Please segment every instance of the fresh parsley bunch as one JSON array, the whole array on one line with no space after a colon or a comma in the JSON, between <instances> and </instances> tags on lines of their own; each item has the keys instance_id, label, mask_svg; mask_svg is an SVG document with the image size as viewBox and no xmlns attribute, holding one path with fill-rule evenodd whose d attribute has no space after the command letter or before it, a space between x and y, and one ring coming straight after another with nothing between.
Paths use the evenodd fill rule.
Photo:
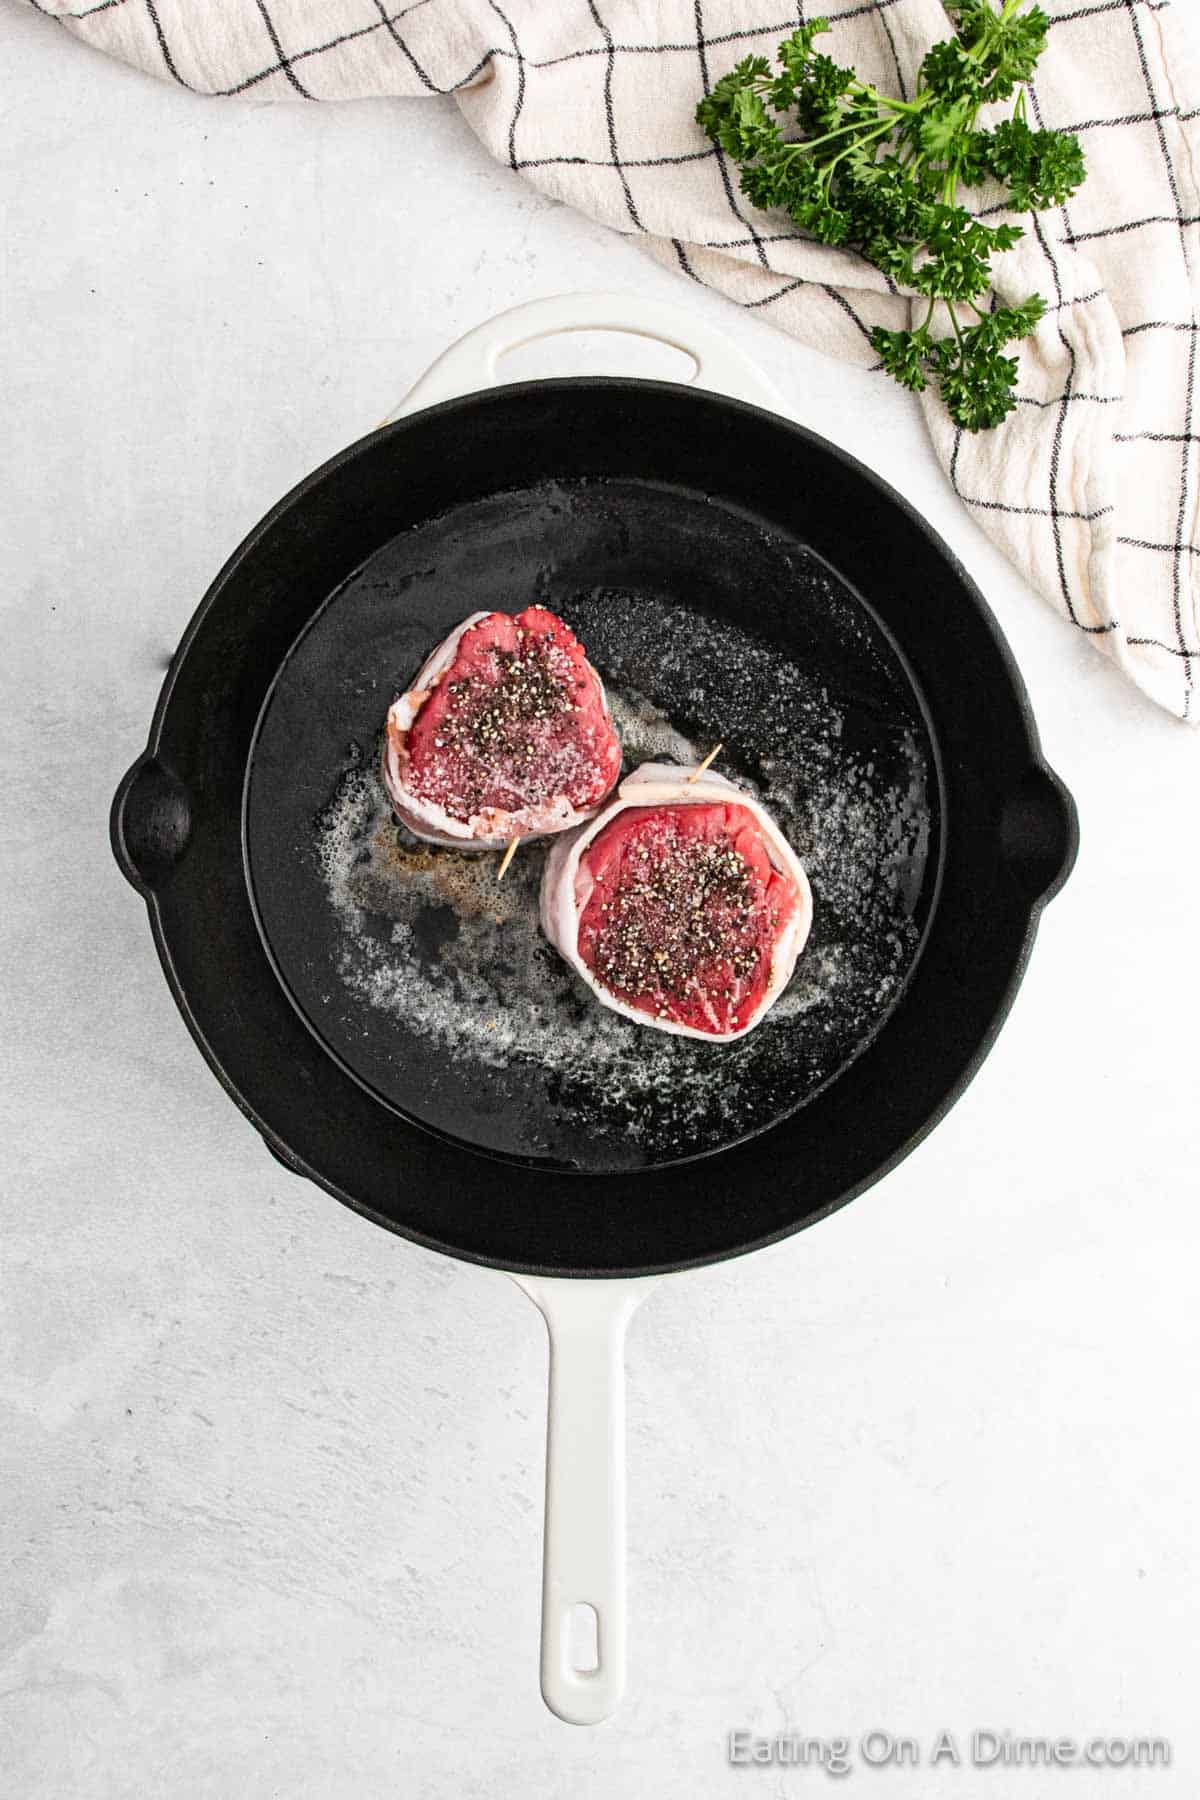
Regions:
<instances>
[{"instance_id":1,"label":"fresh parsley bunch","mask_svg":"<svg viewBox=\"0 0 1200 1800\"><path fill-rule=\"evenodd\" d=\"M957 34L929 49L915 98L907 101L884 95L813 47L829 26L824 18L807 23L780 44L775 71L765 57L749 56L719 81L697 109L697 121L741 168L741 188L756 208L781 208L821 243L852 246L897 283L929 299L923 319L911 330L874 329L870 339L890 375L917 392L934 379L955 423L971 431L997 426L1015 406L1016 358L1005 354L1006 346L1030 333L1045 313L1045 300L1036 292L1018 305L985 309L992 252L1012 248L1024 231L1010 221L988 226L958 202L959 188L994 178L1003 185L1012 211L1034 211L1063 202L1085 178L1080 142L1069 132L1032 129L1026 118L1025 88L1045 44L1048 20L1040 8L1018 0L945 0ZM978 126L980 108L1015 95L1013 115L989 129ZM937 303L944 303L952 331L936 339L931 331ZM783 132L789 114L804 135L789 142Z\"/></svg>"}]
</instances>

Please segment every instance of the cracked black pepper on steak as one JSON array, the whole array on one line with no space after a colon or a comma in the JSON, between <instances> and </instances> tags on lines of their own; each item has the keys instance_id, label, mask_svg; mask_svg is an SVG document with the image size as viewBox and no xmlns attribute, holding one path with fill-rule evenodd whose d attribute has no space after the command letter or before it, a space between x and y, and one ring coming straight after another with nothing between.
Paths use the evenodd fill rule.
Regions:
<instances>
[{"instance_id":1,"label":"cracked black pepper on steak","mask_svg":"<svg viewBox=\"0 0 1200 1800\"><path fill-rule=\"evenodd\" d=\"M568 626L545 608L531 607L516 615L489 613L471 617L434 652L408 692L395 701L388 717L383 773L397 814L416 834L434 842L502 844L515 837L560 831L590 815L620 773L620 750L600 680Z\"/></svg>"},{"instance_id":2,"label":"cracked black pepper on steak","mask_svg":"<svg viewBox=\"0 0 1200 1800\"><path fill-rule=\"evenodd\" d=\"M802 898L793 878L773 860L758 822L748 807L722 801L627 809L616 814L587 847L582 866L589 889L578 921L577 952L597 982L621 1002L657 1022L666 1021L709 1035L729 1035L756 1014L768 990L775 946Z\"/></svg>"}]
</instances>

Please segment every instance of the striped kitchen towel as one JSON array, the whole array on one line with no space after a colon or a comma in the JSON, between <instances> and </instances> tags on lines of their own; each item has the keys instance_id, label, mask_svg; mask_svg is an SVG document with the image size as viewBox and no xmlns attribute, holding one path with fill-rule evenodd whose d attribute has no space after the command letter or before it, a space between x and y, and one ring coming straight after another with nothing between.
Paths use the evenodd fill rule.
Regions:
<instances>
[{"instance_id":1,"label":"striped kitchen towel","mask_svg":"<svg viewBox=\"0 0 1200 1800\"><path fill-rule=\"evenodd\" d=\"M812 243L783 218L758 214L740 194L734 170L694 123L695 102L737 59L773 47L807 13L829 17L833 34L821 46L879 86L910 93L926 49L949 30L938 0L537 0L99 0L31 0L83 40L196 93L304 101L450 93L489 151L540 188L643 243L651 255L828 353L872 365L871 326L908 324L911 303L854 253ZM1050 303L1046 318L1022 347L1019 408L997 431L971 436L956 429L932 394L921 401L936 451L963 503L1045 597L1163 707L1185 719L1200 720L1200 666L1196 268L1200 265L1200 83L1183 25L1167 0L1041 0L1053 24L1030 96L1031 121L1079 133L1090 174L1069 203L1028 222L1026 238L995 265L1001 301L1040 291Z\"/></svg>"}]
</instances>

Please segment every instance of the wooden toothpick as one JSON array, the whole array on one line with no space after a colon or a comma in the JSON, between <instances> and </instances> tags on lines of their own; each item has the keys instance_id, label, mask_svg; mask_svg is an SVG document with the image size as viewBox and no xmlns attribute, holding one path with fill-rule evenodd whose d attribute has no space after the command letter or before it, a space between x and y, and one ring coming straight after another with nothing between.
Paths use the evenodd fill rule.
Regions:
<instances>
[{"instance_id":1,"label":"wooden toothpick","mask_svg":"<svg viewBox=\"0 0 1200 1800\"><path fill-rule=\"evenodd\" d=\"M521 840L519 836L515 836L510 841L505 851L497 872L496 878L498 882L503 880L514 857Z\"/></svg>"},{"instance_id":2,"label":"wooden toothpick","mask_svg":"<svg viewBox=\"0 0 1200 1800\"><path fill-rule=\"evenodd\" d=\"M707 769L724 747L720 741L707 755L688 778L689 783L695 782Z\"/></svg>"}]
</instances>

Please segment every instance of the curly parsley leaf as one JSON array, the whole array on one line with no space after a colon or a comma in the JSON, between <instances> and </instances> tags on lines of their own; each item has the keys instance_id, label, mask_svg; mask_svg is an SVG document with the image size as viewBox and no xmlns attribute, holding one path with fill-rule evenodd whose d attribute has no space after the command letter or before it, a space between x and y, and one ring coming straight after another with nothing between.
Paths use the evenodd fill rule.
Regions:
<instances>
[{"instance_id":1,"label":"curly parsley leaf","mask_svg":"<svg viewBox=\"0 0 1200 1800\"><path fill-rule=\"evenodd\" d=\"M696 109L699 124L739 167L742 191L757 209L780 209L820 242L855 248L893 281L928 302L923 320L911 330L874 330L871 340L886 372L917 393L935 381L954 422L971 431L997 426L1015 406L1016 359L1005 348L1035 330L1046 308L1039 294L1011 307L979 305L991 287L991 258L1020 240L1022 228L1009 220L990 227L957 201L959 188L997 181L1015 213L1062 204L1086 176L1082 151L1073 133L1032 129L1025 118L1025 87L1045 46L1048 22L1042 9L1023 0L945 0L956 35L931 47L922 63L918 91L911 101L884 95L815 46L830 27L826 19L811 20L780 43L775 66L762 56L748 56L718 82ZM990 129L979 127L981 107L1017 95L1013 115Z\"/></svg>"}]
</instances>

